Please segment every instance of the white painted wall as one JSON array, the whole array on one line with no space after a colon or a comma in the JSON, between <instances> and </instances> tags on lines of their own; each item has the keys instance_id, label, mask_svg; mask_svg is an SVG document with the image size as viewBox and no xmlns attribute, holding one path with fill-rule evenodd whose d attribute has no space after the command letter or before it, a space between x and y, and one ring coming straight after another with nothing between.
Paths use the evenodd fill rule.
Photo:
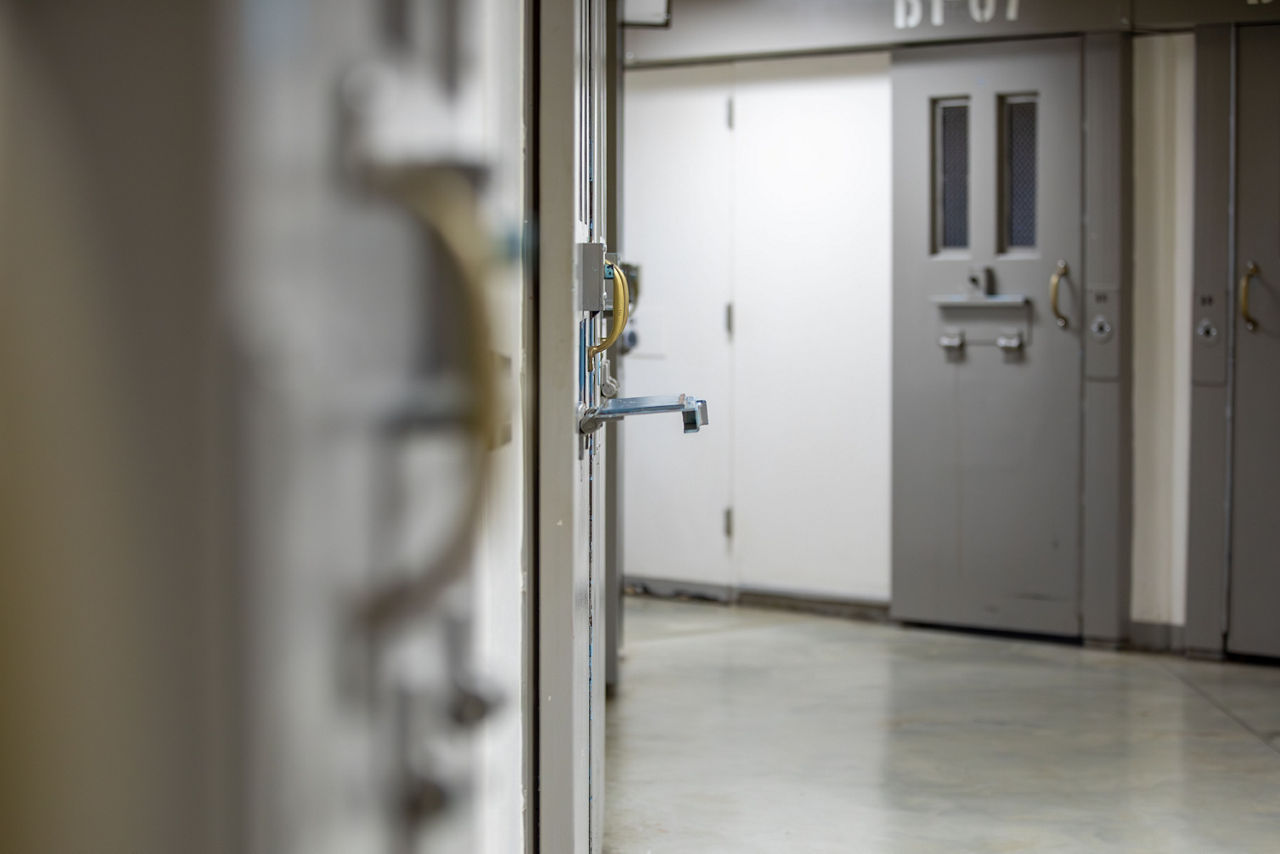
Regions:
<instances>
[{"instance_id":1,"label":"white painted wall","mask_svg":"<svg viewBox=\"0 0 1280 854\"><path fill-rule=\"evenodd\" d=\"M1134 495L1132 618L1138 621L1183 624L1185 611L1190 395L1193 219L1194 75L1194 37L1189 34L1148 36L1135 40L1134 67Z\"/></svg>"},{"instance_id":2,"label":"white painted wall","mask_svg":"<svg viewBox=\"0 0 1280 854\"><path fill-rule=\"evenodd\" d=\"M709 401L710 426L696 434L684 435L676 416L639 417L625 422L624 457L625 567L628 575L672 579L721 586L734 584L729 541L723 534L724 510L732 503L730 463L734 425L729 341L725 323L725 307L732 299L733 135L728 126L728 102L733 80L732 66L718 65L654 70L627 74L624 119L623 258L641 264L640 297L630 325L639 343L625 359L623 395L693 393Z\"/></svg>"},{"instance_id":3,"label":"white painted wall","mask_svg":"<svg viewBox=\"0 0 1280 854\"><path fill-rule=\"evenodd\" d=\"M630 71L626 80L623 249L644 271L643 296L635 320L641 346L627 359L625 394L689 391L709 398L712 424L702 435L685 436L659 419L625 423L626 568L629 575L885 602L889 593L890 291L890 98L887 53ZM723 508L734 506L735 531L730 550L723 534ZM723 335L724 303L734 303L733 347ZM728 127L730 96L734 127Z\"/></svg>"}]
</instances>

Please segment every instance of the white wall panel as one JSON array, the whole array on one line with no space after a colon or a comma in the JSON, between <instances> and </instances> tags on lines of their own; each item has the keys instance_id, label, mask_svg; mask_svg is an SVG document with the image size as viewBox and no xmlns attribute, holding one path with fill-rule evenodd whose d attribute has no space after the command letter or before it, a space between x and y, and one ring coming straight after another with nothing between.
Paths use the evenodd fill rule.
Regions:
<instances>
[{"instance_id":1,"label":"white wall panel","mask_svg":"<svg viewBox=\"0 0 1280 854\"><path fill-rule=\"evenodd\" d=\"M710 426L695 434L685 435L676 416L651 416L624 421L625 564L628 575L728 586L733 583L729 541L724 534L724 512L731 502L730 449L734 426L729 342L724 313L731 298L732 137L727 116L733 68L723 65L628 72L624 116L623 258L641 265L641 295L630 327L638 334L638 346L627 357L622 395L692 393L709 401Z\"/></svg>"},{"instance_id":2,"label":"white wall panel","mask_svg":"<svg viewBox=\"0 0 1280 854\"><path fill-rule=\"evenodd\" d=\"M890 151L888 56L877 54L631 71L627 75L624 200L625 255L644 266L644 293L635 321L641 344L627 361L625 394L694 391L710 400L712 426L690 438L662 421L628 421L626 453L627 574L834 597L887 601L889 591ZM731 503L736 514L732 553L722 534L722 512ZM724 303L735 303L732 350L722 331ZM732 131L726 100L733 94Z\"/></svg>"},{"instance_id":3,"label":"white wall panel","mask_svg":"<svg viewBox=\"0 0 1280 854\"><path fill-rule=\"evenodd\" d=\"M886 602L889 596L891 244L891 108L888 54L865 54L737 64L736 68L735 129L734 288L739 309L735 356L735 555L742 586Z\"/></svg>"}]
</instances>

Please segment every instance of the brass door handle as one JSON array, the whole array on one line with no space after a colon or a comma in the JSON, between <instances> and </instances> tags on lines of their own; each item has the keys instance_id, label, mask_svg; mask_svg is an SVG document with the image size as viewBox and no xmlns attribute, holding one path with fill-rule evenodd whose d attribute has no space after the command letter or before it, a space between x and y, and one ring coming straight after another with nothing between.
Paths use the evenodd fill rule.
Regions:
<instances>
[{"instance_id":1,"label":"brass door handle","mask_svg":"<svg viewBox=\"0 0 1280 854\"><path fill-rule=\"evenodd\" d=\"M1065 260L1059 260L1055 271L1050 280L1050 308L1056 320L1057 325L1061 330L1069 327L1069 319L1060 311L1058 298L1061 279L1069 275L1069 268Z\"/></svg>"},{"instance_id":2,"label":"brass door handle","mask_svg":"<svg viewBox=\"0 0 1280 854\"><path fill-rule=\"evenodd\" d=\"M628 280L620 264L612 262L606 262L608 267L614 271L614 291L613 324L609 333L603 341L590 347L588 351L588 369L594 369L596 355L606 351L615 344L620 337L629 320L629 312L630 292Z\"/></svg>"},{"instance_id":3,"label":"brass door handle","mask_svg":"<svg viewBox=\"0 0 1280 854\"><path fill-rule=\"evenodd\" d=\"M1258 266L1252 260L1248 265L1241 279L1239 289L1239 298L1241 315L1246 329L1251 332L1256 332L1259 326L1257 321L1250 312L1250 287L1252 279L1260 273Z\"/></svg>"}]
</instances>

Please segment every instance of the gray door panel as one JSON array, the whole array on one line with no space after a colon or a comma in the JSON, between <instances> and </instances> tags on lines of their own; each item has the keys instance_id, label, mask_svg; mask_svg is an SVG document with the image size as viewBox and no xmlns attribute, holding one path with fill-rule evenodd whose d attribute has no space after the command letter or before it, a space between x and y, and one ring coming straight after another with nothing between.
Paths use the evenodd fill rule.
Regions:
<instances>
[{"instance_id":1,"label":"gray door panel","mask_svg":"<svg viewBox=\"0 0 1280 854\"><path fill-rule=\"evenodd\" d=\"M1059 259L1081 269L1081 46L1077 38L1027 43L901 50L894 55L895 206L893 612L900 619L1073 636L1080 633L1081 282L1068 276L1060 284L1059 306L1069 325L1059 329L1049 308L1049 282ZM937 222L955 214L952 184L937 162L955 142L939 109L967 105L968 170L967 229ZM969 281L976 274L979 290L1004 302L948 304L976 293ZM964 336L964 347L945 349L939 339ZM996 346L999 338L1021 338L1021 348ZM955 235L967 231L967 246L953 246Z\"/></svg>"},{"instance_id":2,"label":"gray door panel","mask_svg":"<svg viewBox=\"0 0 1280 854\"><path fill-rule=\"evenodd\" d=\"M1258 323L1253 331L1247 328L1237 299L1232 506L1233 510L1228 650L1237 653L1280 656L1280 468L1280 156L1280 27L1243 28L1239 33L1237 227L1237 278L1242 277L1251 261L1260 271L1249 283L1249 310Z\"/></svg>"}]
</instances>

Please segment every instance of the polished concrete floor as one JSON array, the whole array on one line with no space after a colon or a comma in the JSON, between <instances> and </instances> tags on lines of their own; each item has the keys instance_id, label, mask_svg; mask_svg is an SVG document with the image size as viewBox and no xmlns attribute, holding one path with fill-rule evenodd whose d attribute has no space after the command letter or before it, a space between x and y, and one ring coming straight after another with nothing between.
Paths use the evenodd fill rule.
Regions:
<instances>
[{"instance_id":1,"label":"polished concrete floor","mask_svg":"<svg viewBox=\"0 0 1280 854\"><path fill-rule=\"evenodd\" d=\"M668 854L860 852L1280 852L1280 668L1189 661L1175 657L1126 653L706 604L628 598L622 684L609 705L605 849L610 854Z\"/></svg>"}]
</instances>

